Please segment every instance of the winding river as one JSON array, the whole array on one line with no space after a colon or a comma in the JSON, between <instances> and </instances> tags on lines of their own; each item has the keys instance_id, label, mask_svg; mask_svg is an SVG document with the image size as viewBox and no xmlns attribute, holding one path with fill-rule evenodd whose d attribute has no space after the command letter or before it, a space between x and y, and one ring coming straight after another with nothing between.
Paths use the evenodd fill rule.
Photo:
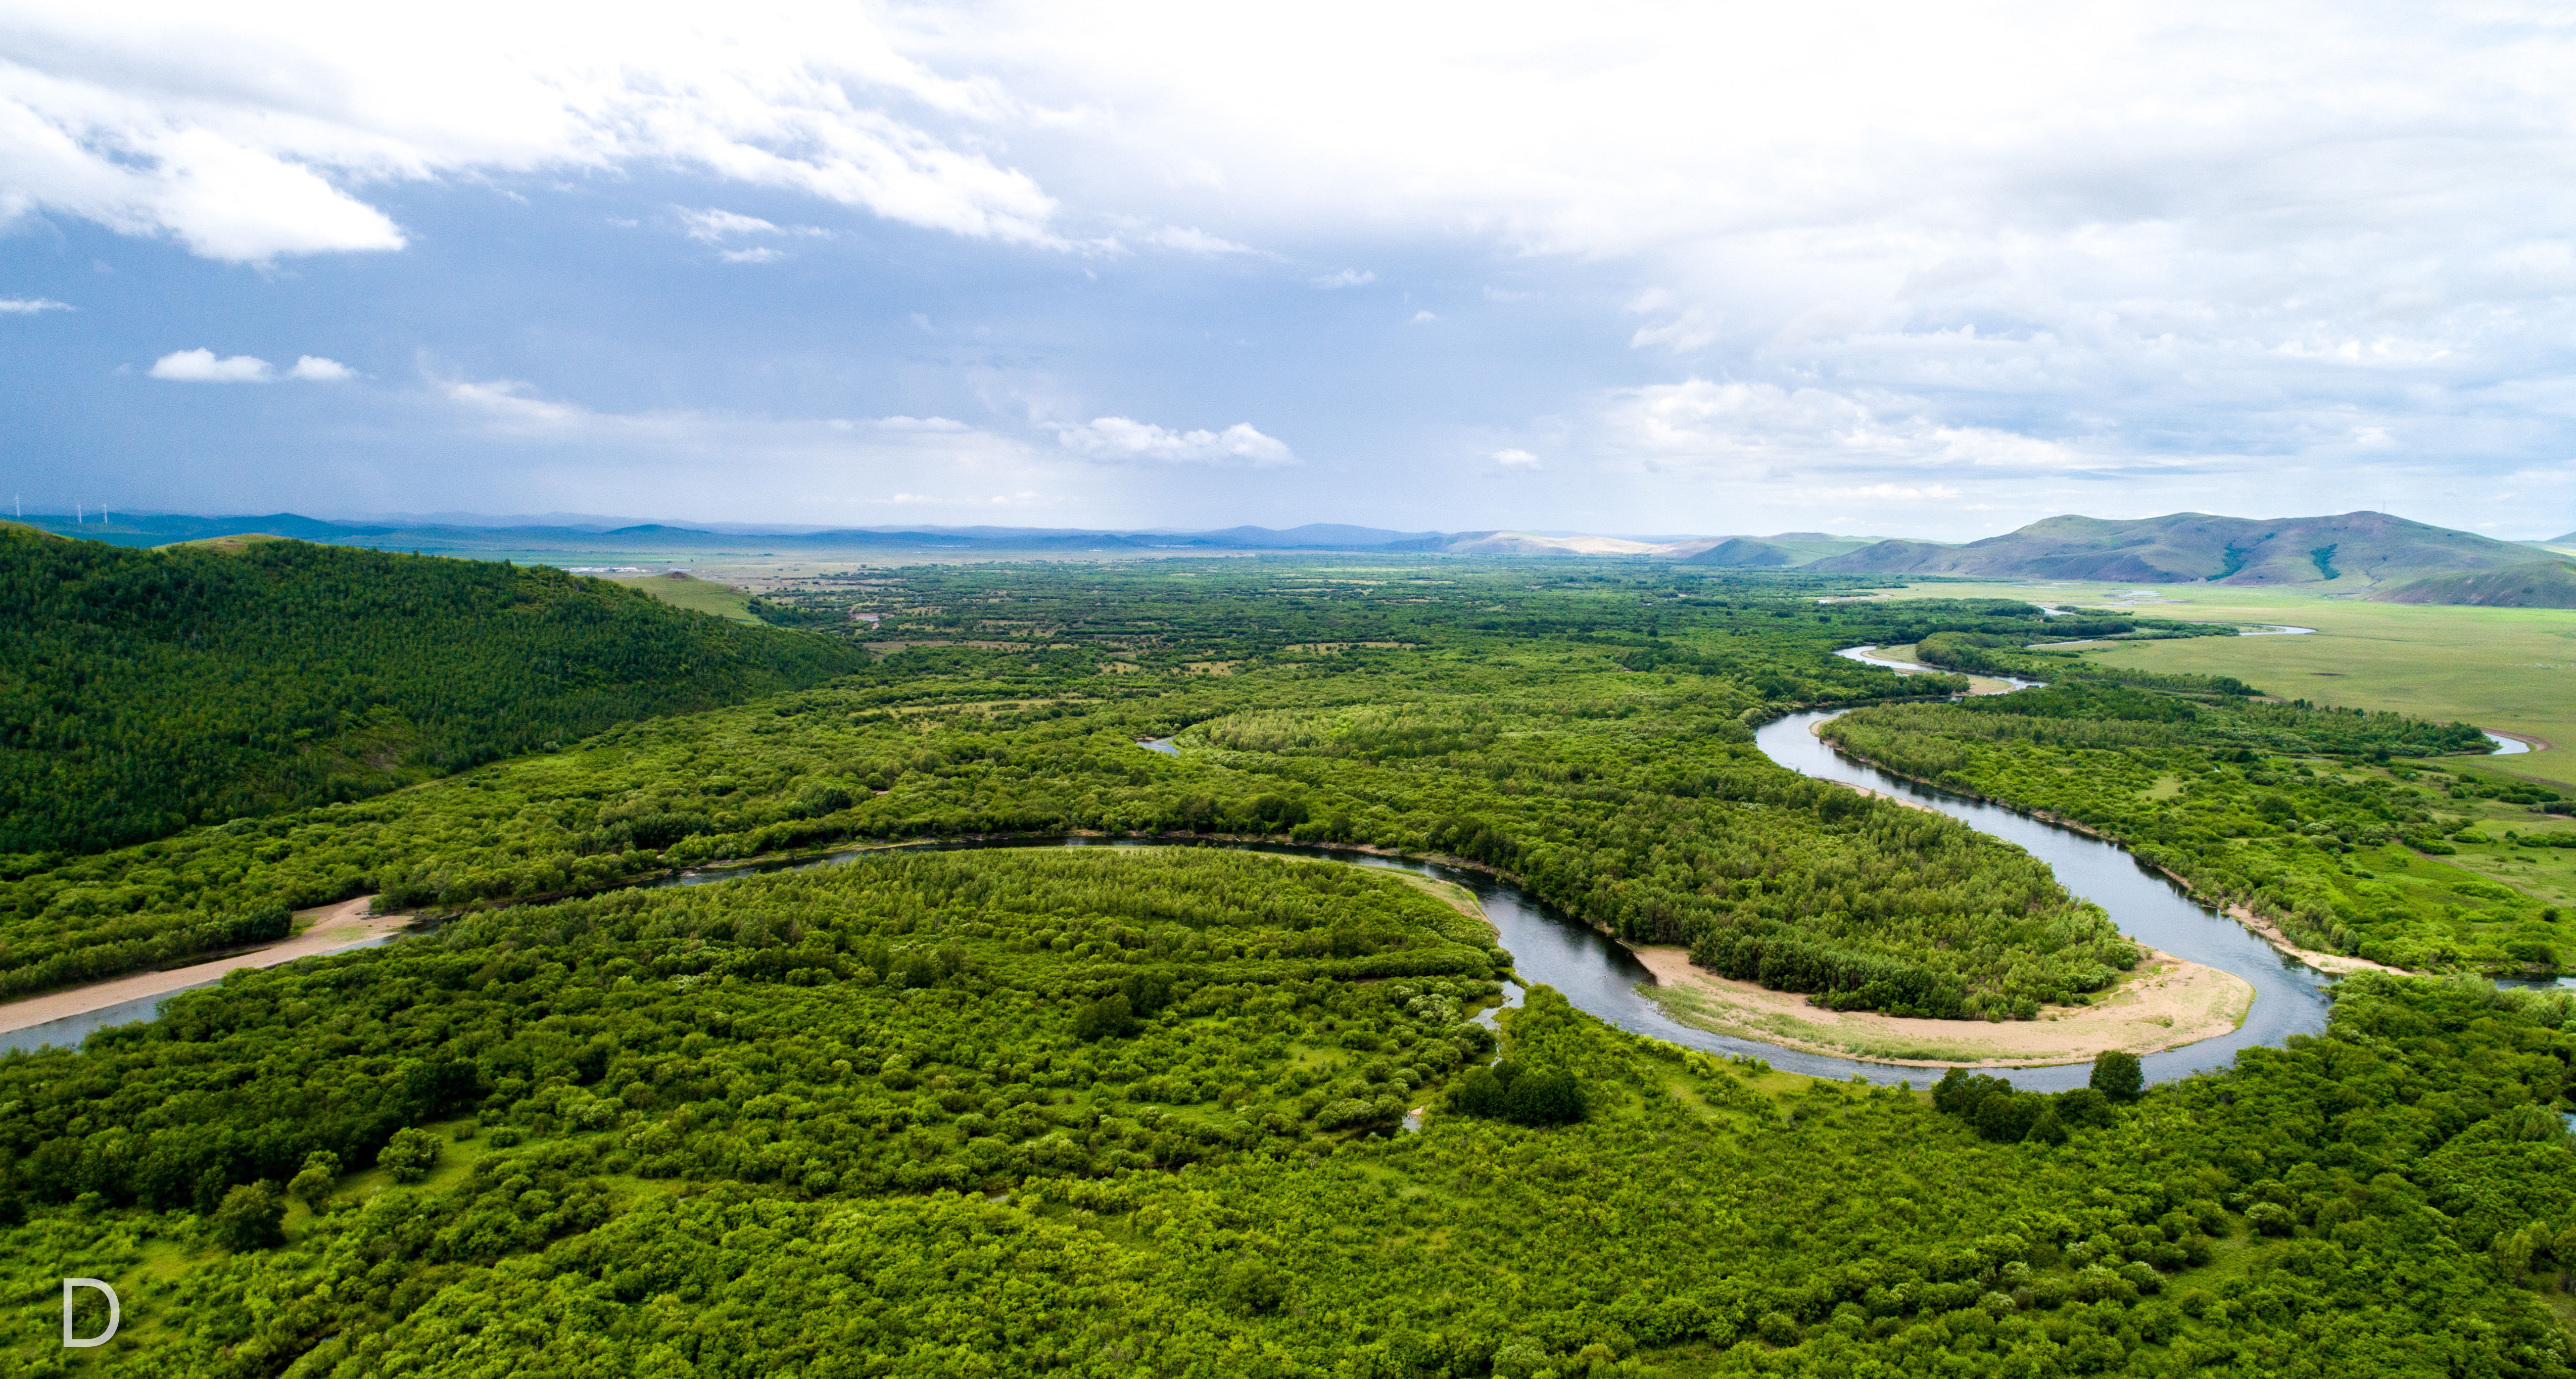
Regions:
<instances>
[{"instance_id":1,"label":"winding river","mask_svg":"<svg viewBox=\"0 0 2576 1379\"><path fill-rule=\"evenodd\" d=\"M1757 730L1756 745L1772 760L1799 773L1913 800L2032 853L2073 893L2102 907L2124 933L2169 954L2236 974L2253 985L2257 998L2240 1030L2143 1059L2150 1081L2164 1081L2228 1064L2238 1050L2324 1027L2326 978L2274 950L2241 926L2191 901L2180 887L2112 844L1996 806L1926 787L1838 755L1812 730L1840 710L1790 714ZM1639 990L1654 978L1632 953L1613 939L1490 875L1433 863L1289 844L1243 842L1227 846L1408 871L1461 884L1477 895L1523 981L1554 986L1578 1007L1624 1030L1711 1052L1762 1057L1783 1071L1884 1083L1928 1081L1934 1074L1922 1068L1842 1059L1711 1033L1675 1021ZM94 1029L154 1016L164 996L2 1036L0 1048L74 1045ZM2028 1090L2060 1090L2084 1084L2090 1069L2076 1065L1991 1071ZM942 848L1005 846L1149 846L1150 840L1066 838L927 845ZM704 885L778 868L722 868L646 884ZM885 852L883 848L836 853L786 866L838 865ZM1175 749L1168 738L1138 744L1165 753ZM1866 647L1845 654L1882 664Z\"/></svg>"}]
</instances>

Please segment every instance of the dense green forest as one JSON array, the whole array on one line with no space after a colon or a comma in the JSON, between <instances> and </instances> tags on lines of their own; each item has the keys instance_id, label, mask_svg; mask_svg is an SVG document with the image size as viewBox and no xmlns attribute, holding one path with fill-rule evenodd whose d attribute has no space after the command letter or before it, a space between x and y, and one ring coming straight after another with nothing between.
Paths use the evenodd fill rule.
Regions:
<instances>
[{"instance_id":1,"label":"dense green forest","mask_svg":"<svg viewBox=\"0 0 2576 1379\"><path fill-rule=\"evenodd\" d=\"M729 625L609 584L545 569L274 541L229 551L184 547L145 551L18 530L0 532L0 714L0 873L25 873L60 855L125 845L205 824L373 796L414 781L578 739L625 720L708 708L817 682L864 665L865 655L823 638Z\"/></svg>"},{"instance_id":2,"label":"dense green forest","mask_svg":"<svg viewBox=\"0 0 2576 1379\"><path fill-rule=\"evenodd\" d=\"M1933 1094L1799 1079L1612 1031L1539 987L1491 1033L1466 1018L1498 988L1479 924L1385 872L1240 854L1101 849L891 855L801 872L496 910L391 947L236 976L82 1052L0 1058L6 1343L13 1373L157 1376L1152 1374L1222 1376L2568 1375L2564 1280L2576 1267L2576 1162L2562 1124L2576 1048L2567 995L2366 974L2339 986L2329 1032L2139 1096L2113 1064L2098 1091L2033 1100L1955 1077ZM125 1326L110 1348L58 1347L63 1276L117 1280ZM1549 1115L1477 1114L1470 1084L1557 1090Z\"/></svg>"},{"instance_id":3,"label":"dense green forest","mask_svg":"<svg viewBox=\"0 0 2576 1379\"><path fill-rule=\"evenodd\" d=\"M1824 733L1846 749L1905 774L2075 820L2126 843L2142 860L2170 869L2216 903L2241 905L2275 920L2302 945L2414 969L2468 965L2493 971L2556 970L2564 961L2557 908L2440 859L2455 850L2445 839L2464 825L2458 797L2506 797L2542 810L2560 799L2553 789L2466 780L2423 757L2486 743L2473 727L2291 703L2267 703L2227 693L2194 695L2080 679L2043 689L1957 703L1871 706L1833 720Z\"/></svg>"},{"instance_id":4,"label":"dense green forest","mask_svg":"<svg viewBox=\"0 0 2576 1379\"><path fill-rule=\"evenodd\" d=\"M245 820L0 878L0 996L110 973L279 901L298 908L374 891L384 906L441 910L583 890L664 870L854 842L1009 833L1262 834L1453 856L1508 872L1544 899L1628 938L1690 945L1714 966L1838 1005L1943 1016L2015 1018L2112 983L2137 955L2096 909L2076 903L2031 858L1954 822L1795 776L1754 749L1751 726L1794 704L1908 696L1965 682L1901 677L1831 654L1853 642L1918 640L1944 625L2031 637L2066 628L2029 605L1997 601L1823 602L1847 582L1625 565L1361 565L1269 561L1196 568L937 569L869 579L865 599L888 609L877 643L941 631L985 646L912 646L834 683L709 713L661 718L373 799ZM1136 746L1178 732L1177 757ZM2084 627L2118 632L2134 622L2103 617Z\"/></svg>"}]
</instances>

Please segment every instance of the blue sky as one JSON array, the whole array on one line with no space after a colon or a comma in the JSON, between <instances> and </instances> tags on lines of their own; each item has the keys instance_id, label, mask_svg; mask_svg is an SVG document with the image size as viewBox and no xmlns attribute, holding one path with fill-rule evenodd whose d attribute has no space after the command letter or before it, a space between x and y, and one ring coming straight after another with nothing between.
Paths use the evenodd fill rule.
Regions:
<instances>
[{"instance_id":1,"label":"blue sky","mask_svg":"<svg viewBox=\"0 0 2576 1379\"><path fill-rule=\"evenodd\" d=\"M2570 365L2576 36L2546 11L2044 5L1955 10L1754 6L847 7L749 12L472 6L406 17L280 5L242 16L149 5L110 17L41 3L0 11L0 480L32 509L582 512L687 520L1182 527L1313 522L1678 534L1810 529L1973 538L2057 512L2282 515L2372 507L2510 537L2576 529Z\"/></svg>"}]
</instances>

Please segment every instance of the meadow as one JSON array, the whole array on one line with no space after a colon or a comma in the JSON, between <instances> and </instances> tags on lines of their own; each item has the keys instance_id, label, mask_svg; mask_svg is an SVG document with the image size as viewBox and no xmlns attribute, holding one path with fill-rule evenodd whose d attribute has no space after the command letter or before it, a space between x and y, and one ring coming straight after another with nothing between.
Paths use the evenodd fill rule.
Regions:
<instances>
[{"instance_id":1,"label":"meadow","mask_svg":"<svg viewBox=\"0 0 2576 1379\"><path fill-rule=\"evenodd\" d=\"M1922 584L1894 593L1894 598L2008 597L2065 607L2119 608L2155 618L2314 627L2311 635L2125 642L2085 652L2085 659L2137 670L2238 677L2273 695L2446 721L2467 720L2493 731L2525 735L2550 745L2533 753L2491 758L2485 765L2504 774L2576 790L2576 611L2376 603L2295 590L2180 584L2143 586L1985 582Z\"/></svg>"},{"instance_id":2,"label":"meadow","mask_svg":"<svg viewBox=\"0 0 2576 1379\"><path fill-rule=\"evenodd\" d=\"M607 577L609 582L641 591L676 607L709 614L740 623L757 624L763 621L750 610L751 595L731 584L697 575L666 571L655 574Z\"/></svg>"}]
</instances>

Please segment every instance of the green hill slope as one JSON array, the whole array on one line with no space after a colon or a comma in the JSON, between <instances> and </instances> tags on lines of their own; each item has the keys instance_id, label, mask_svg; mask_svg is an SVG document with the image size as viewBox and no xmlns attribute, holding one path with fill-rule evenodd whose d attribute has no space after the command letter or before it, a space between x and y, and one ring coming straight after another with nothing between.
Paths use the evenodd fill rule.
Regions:
<instances>
[{"instance_id":1,"label":"green hill slope","mask_svg":"<svg viewBox=\"0 0 2576 1379\"><path fill-rule=\"evenodd\" d=\"M741 590L717 581L698 578L678 571L654 575L608 577L610 581L623 587L639 590L673 606L714 615L732 622L760 625L763 621L749 609L750 596Z\"/></svg>"},{"instance_id":2,"label":"green hill slope","mask_svg":"<svg viewBox=\"0 0 2576 1379\"><path fill-rule=\"evenodd\" d=\"M399 555L278 540L144 550L0 531L0 594L11 616L0 624L0 854L92 850L166 835L188 825L362 796L649 715L700 709L822 680L864 662L866 652L801 635L730 625L609 584L542 568Z\"/></svg>"},{"instance_id":3,"label":"green hill slope","mask_svg":"<svg viewBox=\"0 0 2576 1379\"><path fill-rule=\"evenodd\" d=\"M2370 595L2377 602L2536 608L2576 608L2576 564L2558 560L2538 560L2490 571L2434 575Z\"/></svg>"},{"instance_id":4,"label":"green hill slope","mask_svg":"<svg viewBox=\"0 0 2576 1379\"><path fill-rule=\"evenodd\" d=\"M1685 559L1683 563L1742 568L1774 568L1802 566L1818 560L1862 550L1873 544L1867 540L1813 532L1795 532L1763 537L1733 537Z\"/></svg>"},{"instance_id":5,"label":"green hill slope","mask_svg":"<svg viewBox=\"0 0 2576 1379\"><path fill-rule=\"evenodd\" d=\"M2072 516L2050 518L2004 535L1952 548L1916 541L1889 541L1805 567L1819 572L1936 574L2152 583L2205 581L2244 585L2332 584L2355 590L2382 587L2441 573L2499 569L2531 560L2527 547L2371 511L2310 518L2255 520L2186 513L2123 522Z\"/></svg>"}]
</instances>

